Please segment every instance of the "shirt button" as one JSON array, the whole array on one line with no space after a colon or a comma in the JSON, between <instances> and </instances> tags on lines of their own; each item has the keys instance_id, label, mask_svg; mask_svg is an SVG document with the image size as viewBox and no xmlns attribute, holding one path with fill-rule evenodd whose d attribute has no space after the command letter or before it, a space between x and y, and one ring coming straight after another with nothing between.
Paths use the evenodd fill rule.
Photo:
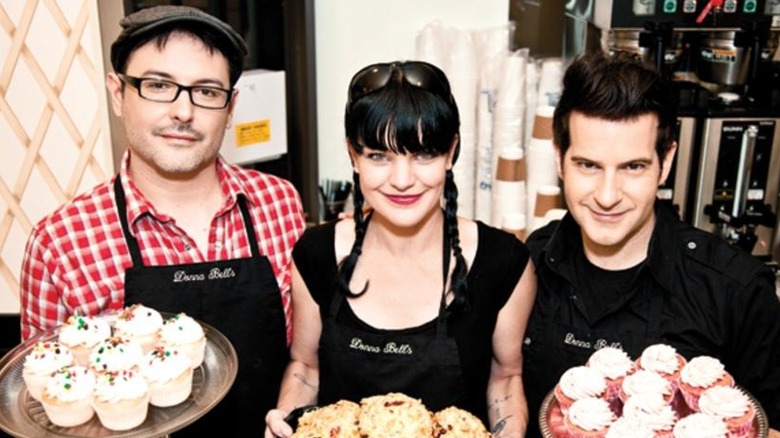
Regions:
<instances>
[{"instance_id":1,"label":"shirt button","mask_svg":"<svg viewBox=\"0 0 780 438\"><path fill-rule=\"evenodd\" d=\"M184 249L187 251L191 251L192 249L191 245L189 244L185 244Z\"/></svg>"},{"instance_id":2,"label":"shirt button","mask_svg":"<svg viewBox=\"0 0 780 438\"><path fill-rule=\"evenodd\" d=\"M689 243L688 241L687 247L692 250L695 249L696 249L697 246L695 242L694 241L690 241Z\"/></svg>"}]
</instances>

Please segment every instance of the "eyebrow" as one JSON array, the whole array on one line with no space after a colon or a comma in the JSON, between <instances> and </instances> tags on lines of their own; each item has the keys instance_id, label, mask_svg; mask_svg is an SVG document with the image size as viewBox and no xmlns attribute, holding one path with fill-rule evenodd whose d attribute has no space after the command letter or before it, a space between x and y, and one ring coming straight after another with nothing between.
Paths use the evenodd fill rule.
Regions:
<instances>
[{"instance_id":1,"label":"eyebrow","mask_svg":"<svg viewBox=\"0 0 780 438\"><path fill-rule=\"evenodd\" d=\"M192 86L194 85L207 86L213 86L225 89L229 88L220 80L215 78L204 78L198 80L191 84L188 85ZM163 71L151 70L145 70L139 77L145 78L151 76L156 76L169 81L178 83L173 76L168 73Z\"/></svg>"},{"instance_id":2,"label":"eyebrow","mask_svg":"<svg viewBox=\"0 0 780 438\"><path fill-rule=\"evenodd\" d=\"M632 159L619 163L618 162L618 166L624 166L628 164L636 163L640 163L649 165L653 163L653 159L651 157L650 159L643 157ZM582 156L572 155L569 159L574 162L580 162L584 161L599 164L600 162L596 160Z\"/></svg>"}]
</instances>

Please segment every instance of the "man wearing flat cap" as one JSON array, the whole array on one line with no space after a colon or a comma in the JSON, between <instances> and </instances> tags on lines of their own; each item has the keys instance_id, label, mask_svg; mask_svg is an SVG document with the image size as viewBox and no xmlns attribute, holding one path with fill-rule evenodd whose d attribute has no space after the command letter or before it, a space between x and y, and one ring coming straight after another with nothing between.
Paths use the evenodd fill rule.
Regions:
<instances>
[{"instance_id":1,"label":"man wearing flat cap","mask_svg":"<svg viewBox=\"0 0 780 438\"><path fill-rule=\"evenodd\" d=\"M234 86L240 75L247 48L241 36L227 24L195 8L180 6L159 6L138 11L121 20L122 32L110 48L113 71L106 76L113 112L121 118L128 143L118 175L66 203L36 225L28 241L21 275L22 333L24 340L64 322L71 314L98 315L138 302L166 313L183 312L216 328L230 340L238 355L238 373L233 387L216 408L183 433L197 429L200 434L221 431L234 436L263 436L263 414L274 406L283 370L287 363L290 330L290 251L305 226L299 194L287 180L227 163L218 154L226 128L230 125L238 93Z\"/></svg>"}]
</instances>

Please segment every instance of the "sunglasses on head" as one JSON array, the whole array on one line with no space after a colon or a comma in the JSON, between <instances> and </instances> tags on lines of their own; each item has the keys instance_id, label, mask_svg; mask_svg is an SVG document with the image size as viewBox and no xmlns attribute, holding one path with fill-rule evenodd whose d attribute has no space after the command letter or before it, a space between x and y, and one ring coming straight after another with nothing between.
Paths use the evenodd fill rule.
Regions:
<instances>
[{"instance_id":1,"label":"sunglasses on head","mask_svg":"<svg viewBox=\"0 0 780 438\"><path fill-rule=\"evenodd\" d=\"M449 84L444 73L437 67L429 63L418 61L385 63L374 64L366 67L354 75L349 87L349 100L347 104L351 104L359 99L384 87L389 83L395 71L399 70L403 79L409 84L432 93L449 102L453 100Z\"/></svg>"}]
</instances>

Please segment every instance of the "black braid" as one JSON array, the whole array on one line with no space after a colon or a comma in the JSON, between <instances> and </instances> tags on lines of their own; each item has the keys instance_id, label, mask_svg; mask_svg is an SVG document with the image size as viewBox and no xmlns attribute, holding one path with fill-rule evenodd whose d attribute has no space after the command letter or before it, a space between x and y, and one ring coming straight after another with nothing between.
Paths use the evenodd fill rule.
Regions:
<instances>
[{"instance_id":1,"label":"black braid","mask_svg":"<svg viewBox=\"0 0 780 438\"><path fill-rule=\"evenodd\" d=\"M365 293L368 287L368 280L361 291L355 293L350 290L349 284L357 263L357 260L361 253L368 223L366 219L363 215L363 208L364 200L359 181L359 175L353 171L353 183L354 181L353 201L354 209L353 216L355 224L355 239L350 253L340 264L338 272L338 280L339 290L347 295L356 297Z\"/></svg>"},{"instance_id":2,"label":"black braid","mask_svg":"<svg viewBox=\"0 0 780 438\"><path fill-rule=\"evenodd\" d=\"M451 278L451 289L454 295L453 309L465 307L467 299L466 291L467 285L467 267L460 243L457 213L457 203L458 191L452 170L447 170L444 191L445 204L444 217L446 228L447 236L450 240L453 253L455 257L455 264Z\"/></svg>"}]
</instances>

